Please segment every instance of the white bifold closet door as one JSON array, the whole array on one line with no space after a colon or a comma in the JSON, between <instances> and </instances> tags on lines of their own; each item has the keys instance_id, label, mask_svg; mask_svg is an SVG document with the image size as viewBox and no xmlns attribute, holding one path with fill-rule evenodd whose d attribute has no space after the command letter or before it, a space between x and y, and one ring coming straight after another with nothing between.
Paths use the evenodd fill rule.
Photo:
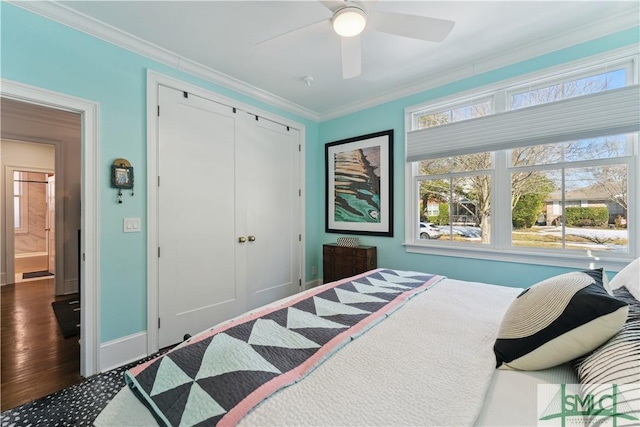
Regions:
<instances>
[{"instance_id":1,"label":"white bifold closet door","mask_svg":"<svg viewBox=\"0 0 640 427\"><path fill-rule=\"evenodd\" d=\"M160 249L158 276L159 348L180 342L185 334L194 334L252 308L299 291L301 272L301 245L299 241L301 230L301 198L299 194L299 134L295 130L264 120L216 102L161 86L159 90L160 116L158 120L158 238Z\"/></svg>"}]
</instances>

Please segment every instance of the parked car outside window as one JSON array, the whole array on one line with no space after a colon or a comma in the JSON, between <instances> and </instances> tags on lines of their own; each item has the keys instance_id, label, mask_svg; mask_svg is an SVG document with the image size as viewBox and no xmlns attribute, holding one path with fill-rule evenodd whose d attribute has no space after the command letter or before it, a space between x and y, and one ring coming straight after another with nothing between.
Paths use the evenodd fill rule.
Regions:
<instances>
[{"instance_id":1,"label":"parked car outside window","mask_svg":"<svg viewBox=\"0 0 640 427\"><path fill-rule=\"evenodd\" d=\"M438 239L441 234L439 229L434 224L430 223L425 223L421 222L419 232L420 239Z\"/></svg>"}]
</instances>

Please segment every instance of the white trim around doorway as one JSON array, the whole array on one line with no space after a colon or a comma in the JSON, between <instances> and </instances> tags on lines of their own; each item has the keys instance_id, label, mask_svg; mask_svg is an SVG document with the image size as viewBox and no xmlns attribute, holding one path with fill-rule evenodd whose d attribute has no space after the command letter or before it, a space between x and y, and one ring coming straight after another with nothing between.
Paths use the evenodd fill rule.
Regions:
<instances>
[{"instance_id":1,"label":"white trim around doorway","mask_svg":"<svg viewBox=\"0 0 640 427\"><path fill-rule=\"evenodd\" d=\"M99 126L99 103L5 79L0 79L1 95L6 98L80 114L82 118L81 167L81 204L82 208L81 225L82 232L81 241L81 255L82 259L80 275L81 285L81 303L80 360L80 373L84 378L99 373L100 334L99 321L99 300L100 278L99 264L100 256L99 233L100 216L98 206L100 190L99 185L99 173L100 169L99 152L100 141Z\"/></svg>"}]
</instances>

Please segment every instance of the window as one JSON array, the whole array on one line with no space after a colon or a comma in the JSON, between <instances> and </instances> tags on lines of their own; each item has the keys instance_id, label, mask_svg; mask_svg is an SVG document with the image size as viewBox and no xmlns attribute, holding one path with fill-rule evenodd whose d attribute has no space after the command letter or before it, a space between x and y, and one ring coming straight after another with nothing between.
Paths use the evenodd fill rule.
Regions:
<instances>
[{"instance_id":1,"label":"window","mask_svg":"<svg viewBox=\"0 0 640 427\"><path fill-rule=\"evenodd\" d=\"M510 94L510 109L513 110L546 103L559 101L559 100L596 93L597 93L626 86L628 71L627 67L621 67L621 68L611 71L557 81L552 84L544 84L534 89L528 89L522 92L518 92Z\"/></svg>"},{"instance_id":2,"label":"window","mask_svg":"<svg viewBox=\"0 0 640 427\"><path fill-rule=\"evenodd\" d=\"M426 209L428 218L429 217L437 217L440 213L440 207L438 202L436 201L427 199L427 209Z\"/></svg>"},{"instance_id":3,"label":"window","mask_svg":"<svg viewBox=\"0 0 640 427\"><path fill-rule=\"evenodd\" d=\"M490 227L489 214L491 206L491 186L493 158L492 153L481 153L419 162L420 175L418 179L421 206L436 204L439 208L437 217L430 216L428 211L419 212L422 222L427 221L439 226L441 240L473 242L484 244L490 243L489 231Z\"/></svg>"},{"instance_id":4,"label":"window","mask_svg":"<svg viewBox=\"0 0 640 427\"><path fill-rule=\"evenodd\" d=\"M629 231L626 226L628 211L628 179L633 141L637 138L633 134L604 137L559 144L542 145L512 150L509 169L511 180L511 219L512 225L511 242L513 246L543 249L552 248L574 251L613 252L627 253L629 249Z\"/></svg>"},{"instance_id":5,"label":"window","mask_svg":"<svg viewBox=\"0 0 640 427\"><path fill-rule=\"evenodd\" d=\"M640 202L636 196L640 190L637 177L638 169L638 86L633 86L638 66L627 59L603 66L594 66L569 73L562 72L533 81L521 82L463 99L407 111L412 128L407 135L407 176L409 185L407 201L408 217L406 246L408 251L560 265L584 264L583 258L597 258L617 266L638 255ZM419 239L419 223L432 222L440 231L439 239Z\"/></svg>"},{"instance_id":6,"label":"window","mask_svg":"<svg viewBox=\"0 0 640 427\"><path fill-rule=\"evenodd\" d=\"M14 181L13 185L14 191L14 224L15 232L19 233L24 232L28 232L28 186L23 183L23 172L18 171L14 171Z\"/></svg>"},{"instance_id":7,"label":"window","mask_svg":"<svg viewBox=\"0 0 640 427\"><path fill-rule=\"evenodd\" d=\"M421 129L433 127L449 123L457 122L487 115L491 113L493 105L492 98L475 100L471 103L465 103L461 105L452 107L441 111L419 113L414 115L414 128Z\"/></svg>"}]
</instances>

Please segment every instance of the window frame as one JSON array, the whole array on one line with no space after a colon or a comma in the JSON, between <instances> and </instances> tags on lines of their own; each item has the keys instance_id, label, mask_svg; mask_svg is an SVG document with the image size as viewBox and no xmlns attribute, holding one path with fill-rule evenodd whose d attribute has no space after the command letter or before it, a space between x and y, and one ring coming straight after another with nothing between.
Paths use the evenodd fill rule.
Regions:
<instances>
[{"instance_id":1,"label":"window frame","mask_svg":"<svg viewBox=\"0 0 640 427\"><path fill-rule=\"evenodd\" d=\"M511 224L511 204L504 202L505 194L511 194L511 167L508 158L510 150L495 151L491 198L492 214L489 244L466 243L446 241L421 240L418 236L420 216L419 210L420 190L419 182L426 178L419 173L419 162L405 163L405 248L406 252L554 266L584 268L599 266L615 271L621 269L631 260L639 256L640 234L640 184L632 188L632 183L637 183L640 172L639 133L634 133L631 142L631 151L627 156L611 159L615 163L627 163L629 190L628 232L629 240L627 253L616 253L581 251L562 249L547 249L513 246L512 241L511 227L498 227L494 224L506 221ZM414 130L418 115L432 114L453 109L493 97L492 113L506 111L512 94L552 84L575 80L610 70L622 68L627 69L627 85L636 84L638 80L638 57L636 48L600 55L543 71L522 76L432 102L405 108L405 132ZM539 170L584 165L603 165L603 159L566 162L563 167L557 164L528 166Z\"/></svg>"}]
</instances>

